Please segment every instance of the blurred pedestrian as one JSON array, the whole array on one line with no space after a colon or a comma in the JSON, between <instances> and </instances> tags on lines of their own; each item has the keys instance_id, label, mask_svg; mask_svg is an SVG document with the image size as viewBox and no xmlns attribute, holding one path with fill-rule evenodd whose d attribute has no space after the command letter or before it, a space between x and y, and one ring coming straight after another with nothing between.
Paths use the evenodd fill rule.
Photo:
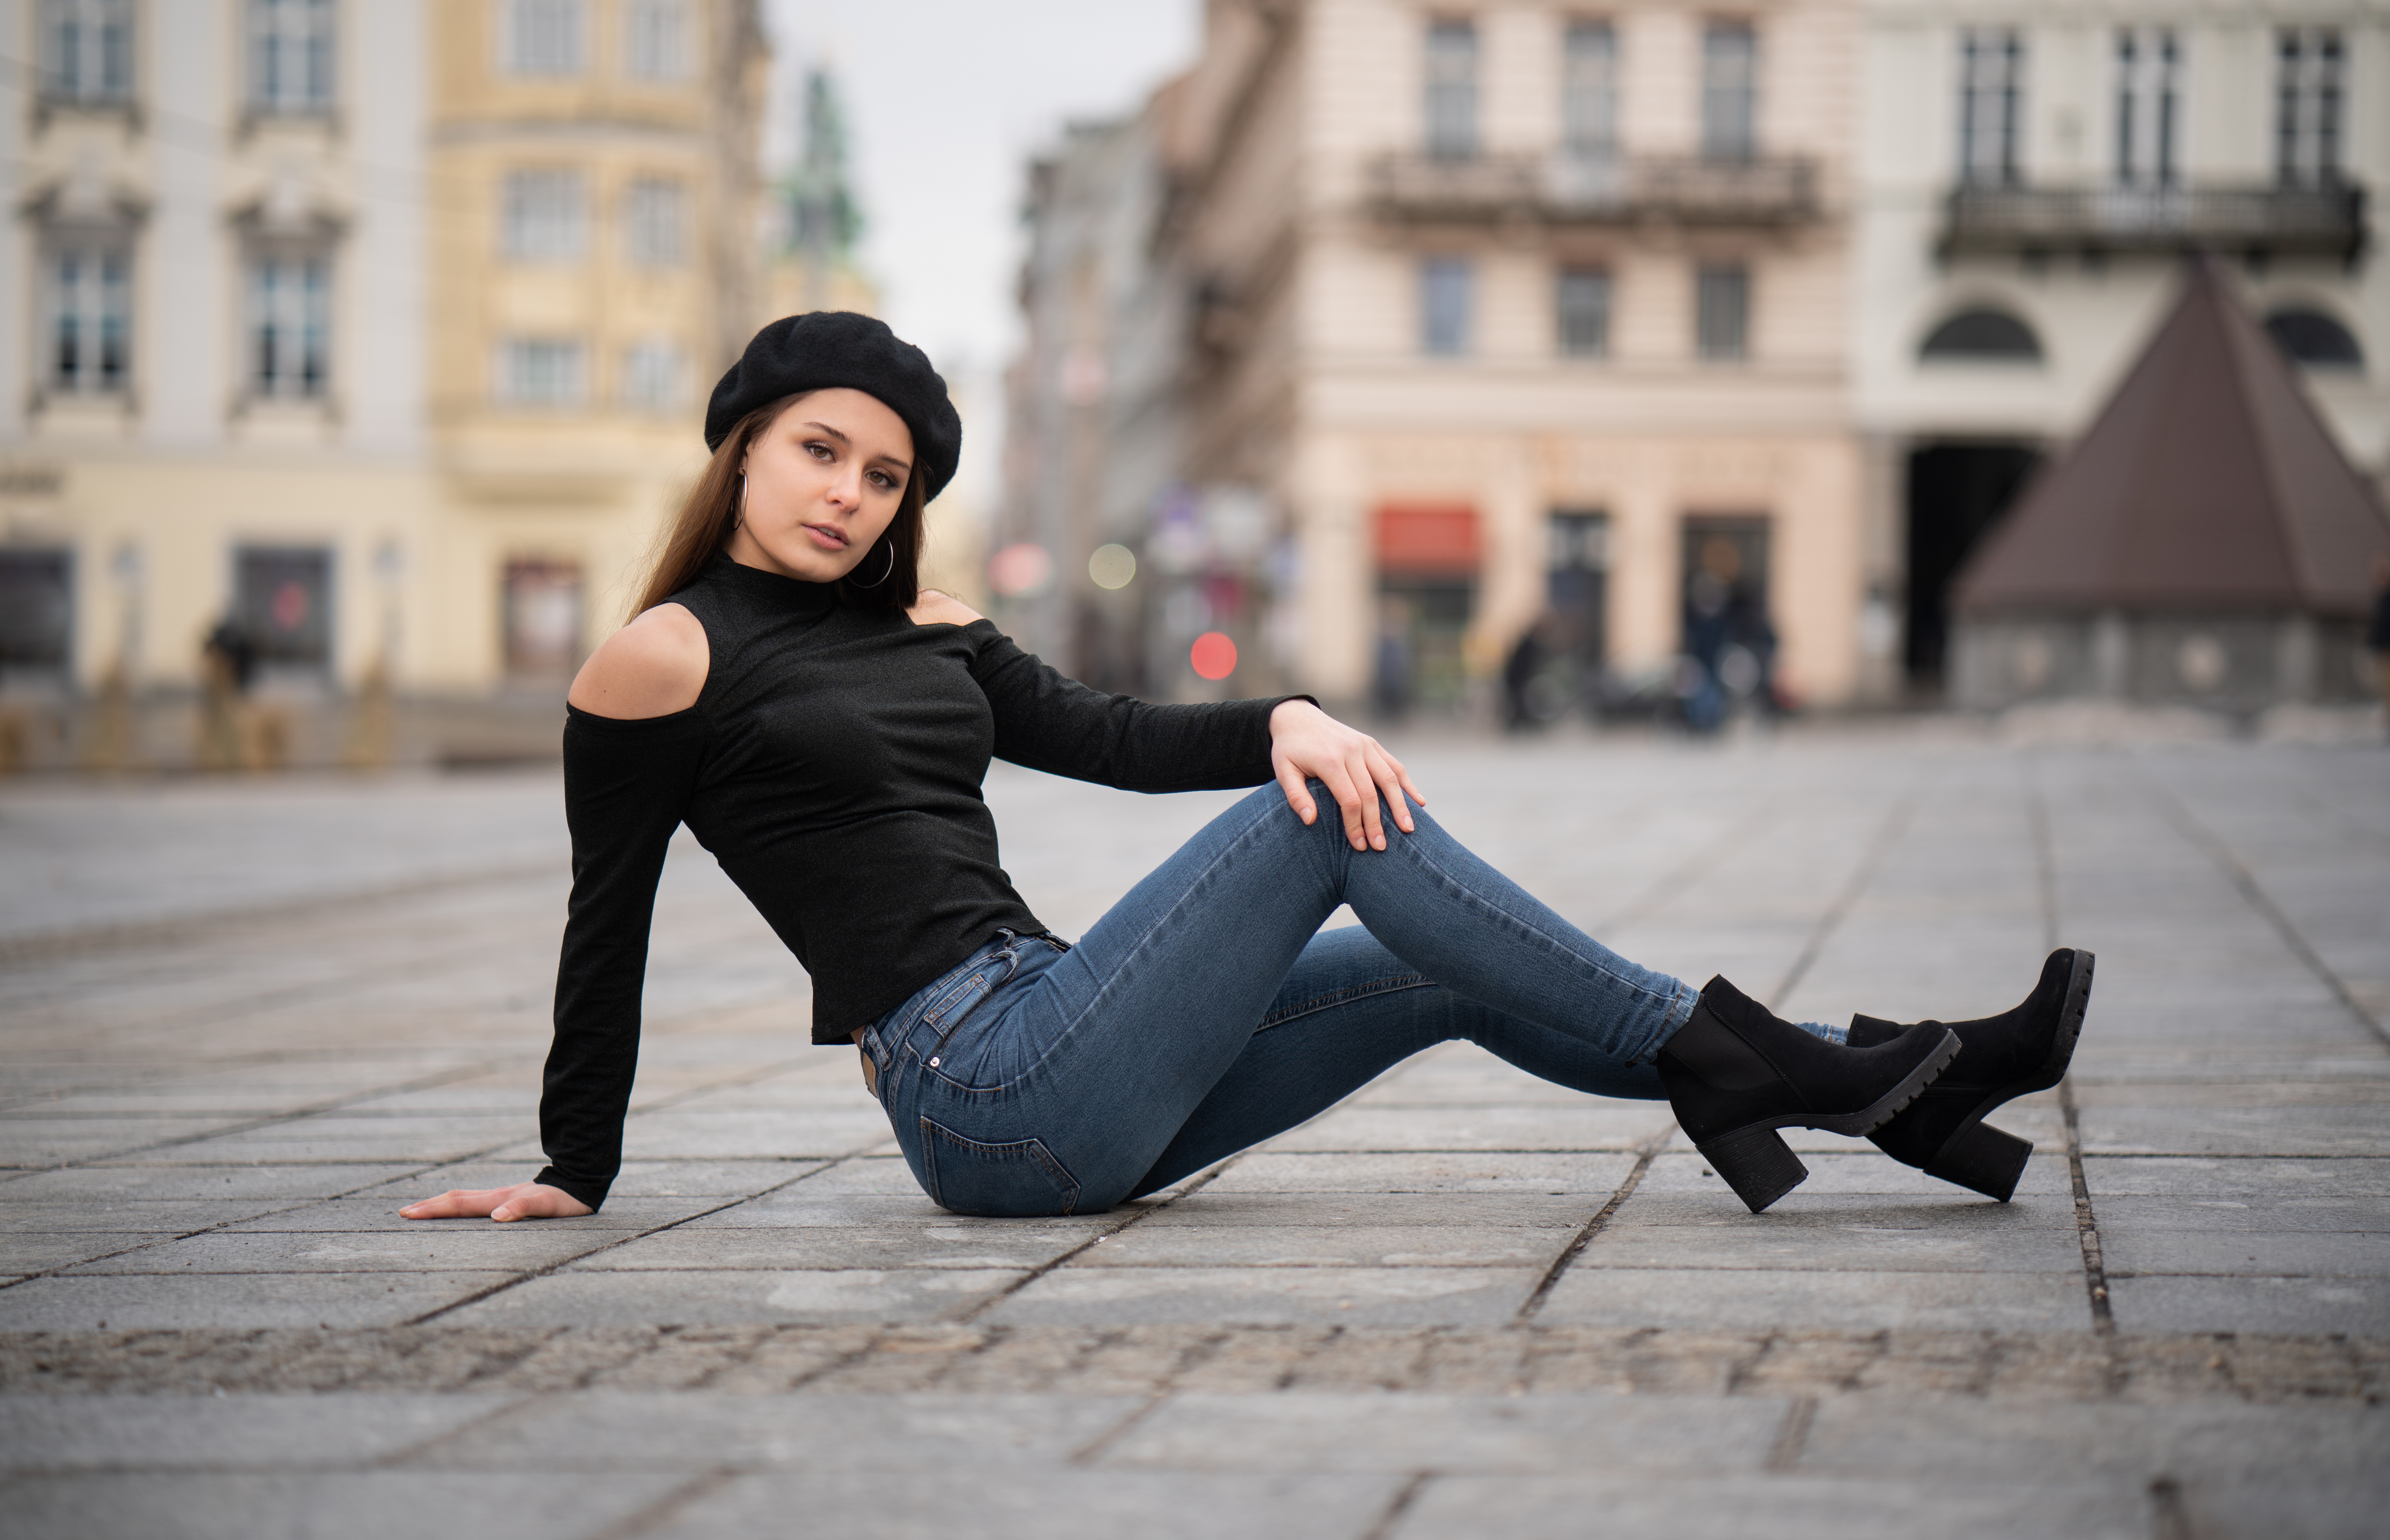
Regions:
<instances>
[{"instance_id":1,"label":"blurred pedestrian","mask_svg":"<svg viewBox=\"0 0 2390 1540\"><path fill-rule=\"evenodd\" d=\"M1545 639L1546 622L1541 618L1523 630L1505 660L1502 674L1505 730L1516 734L1542 725L1542 715L1533 687L1549 659L1549 648Z\"/></svg>"},{"instance_id":2,"label":"blurred pedestrian","mask_svg":"<svg viewBox=\"0 0 2390 1540\"><path fill-rule=\"evenodd\" d=\"M1411 606L1400 597L1389 597L1381 600L1373 656L1372 701L1375 716L1381 723L1398 723L1407 715L1413 691L1413 651L1410 639Z\"/></svg>"},{"instance_id":3,"label":"blurred pedestrian","mask_svg":"<svg viewBox=\"0 0 2390 1540\"><path fill-rule=\"evenodd\" d=\"M1720 978L1699 989L1615 955L1496 871L1433 822L1404 765L1305 697L1160 706L1095 692L1040 663L962 602L919 585L925 503L954 475L961 422L926 357L867 316L818 312L767 325L715 390L705 420L710 459L675 518L631 622L600 647L572 684L562 751L572 875L539 1121L549 1165L531 1180L410 1204L407 1218L575 1216L597 1210L619 1174L658 883L675 830L686 822L811 973L814 1042L860 1047L862 1073L926 1196L959 1214L1031 1217L1093 1213L1165 1187L1315 1116L1414 1052L1465 1038L1548 1080L1594 1095L1667 1099L1702 1156L1755 1213L1806 1176L1777 1129L1807 1125L1873 1136L1896 1159L2006 1199L2032 1145L1980 1124L1990 1107L2056 1084L2073 1051L2091 982L2089 954L2061 949L2023 1007L1984 1022L1805 1026L1783 1020ZM1032 768L1146 792L1258 787L1215 817L1072 944L1044 928L1005 876L983 783L995 753ZM1986 1071L1941 1101L1921 1097L1962 1048ZM1362 924L1321 930L1346 903Z\"/></svg>"},{"instance_id":4,"label":"blurred pedestrian","mask_svg":"<svg viewBox=\"0 0 2390 1540\"><path fill-rule=\"evenodd\" d=\"M2372 575L2376 595L2366 637L2366 646L2374 653L2379 684L2383 694L2386 719L2390 719L2390 553L2377 553L2372 562Z\"/></svg>"},{"instance_id":5,"label":"blurred pedestrian","mask_svg":"<svg viewBox=\"0 0 2390 1540\"><path fill-rule=\"evenodd\" d=\"M243 704L254 679L258 661L256 643L237 617L226 616L206 635L201 649L201 694L197 756L200 769L229 770L251 767L254 755Z\"/></svg>"}]
</instances>

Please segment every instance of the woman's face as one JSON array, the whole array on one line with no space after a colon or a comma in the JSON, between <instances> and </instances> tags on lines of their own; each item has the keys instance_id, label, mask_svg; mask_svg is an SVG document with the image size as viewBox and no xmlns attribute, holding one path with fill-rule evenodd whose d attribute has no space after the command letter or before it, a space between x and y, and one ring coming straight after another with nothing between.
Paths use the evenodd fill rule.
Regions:
<instances>
[{"instance_id":1,"label":"woman's face","mask_svg":"<svg viewBox=\"0 0 2390 1540\"><path fill-rule=\"evenodd\" d=\"M904 419L877 398L857 390L834 387L800 397L752 440L741 468L745 479L742 507L726 552L739 563L804 581L825 584L853 573L896 516L912 468L913 443ZM888 557L883 551L861 578L872 581Z\"/></svg>"}]
</instances>

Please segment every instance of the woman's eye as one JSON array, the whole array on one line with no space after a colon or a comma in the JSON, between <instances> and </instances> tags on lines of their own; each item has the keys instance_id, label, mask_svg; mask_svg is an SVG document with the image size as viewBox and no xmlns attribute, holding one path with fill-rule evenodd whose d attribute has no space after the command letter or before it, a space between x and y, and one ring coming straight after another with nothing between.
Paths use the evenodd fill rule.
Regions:
<instances>
[{"instance_id":1,"label":"woman's eye","mask_svg":"<svg viewBox=\"0 0 2390 1540\"><path fill-rule=\"evenodd\" d=\"M827 444L816 442L806 444L806 450L817 459L826 460L831 458L832 452Z\"/></svg>"}]
</instances>

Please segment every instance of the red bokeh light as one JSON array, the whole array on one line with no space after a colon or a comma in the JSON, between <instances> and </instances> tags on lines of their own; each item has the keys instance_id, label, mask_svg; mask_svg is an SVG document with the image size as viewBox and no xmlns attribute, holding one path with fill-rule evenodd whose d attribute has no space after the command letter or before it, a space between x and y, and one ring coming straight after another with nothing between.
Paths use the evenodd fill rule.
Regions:
<instances>
[{"instance_id":1,"label":"red bokeh light","mask_svg":"<svg viewBox=\"0 0 2390 1540\"><path fill-rule=\"evenodd\" d=\"M1207 632L1196 638L1190 649L1189 660L1194 672L1206 680L1217 681L1227 678L1235 670L1237 663L1237 649L1233 640L1224 634L1214 631Z\"/></svg>"}]
</instances>

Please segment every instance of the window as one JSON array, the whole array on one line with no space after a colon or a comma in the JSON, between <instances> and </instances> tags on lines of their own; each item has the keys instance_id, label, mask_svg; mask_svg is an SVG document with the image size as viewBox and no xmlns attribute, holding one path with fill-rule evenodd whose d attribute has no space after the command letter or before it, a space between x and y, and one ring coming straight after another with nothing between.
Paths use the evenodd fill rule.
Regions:
<instances>
[{"instance_id":1,"label":"window","mask_svg":"<svg viewBox=\"0 0 2390 1540\"><path fill-rule=\"evenodd\" d=\"M1446 19L1431 22L1427 32L1424 107L1427 153L1437 158L1467 159L1478 151L1477 33L1472 21Z\"/></svg>"},{"instance_id":2,"label":"window","mask_svg":"<svg viewBox=\"0 0 2390 1540\"><path fill-rule=\"evenodd\" d=\"M584 578L577 563L537 558L517 558L505 564L503 583L505 662L508 673L519 677L559 679L571 674L580 662Z\"/></svg>"},{"instance_id":3,"label":"window","mask_svg":"<svg viewBox=\"0 0 2390 1540\"><path fill-rule=\"evenodd\" d=\"M1984 307L1959 312L1944 320L1929 333L1921 347L1921 357L1929 360L2039 362L2044 354L2037 336L2024 321L2006 312Z\"/></svg>"},{"instance_id":4,"label":"window","mask_svg":"<svg viewBox=\"0 0 2390 1540\"><path fill-rule=\"evenodd\" d=\"M1567 25L1563 40L1562 80L1563 144L1567 154L1584 159L1606 159L1616 154L1617 65L1616 35L1608 21L1573 21Z\"/></svg>"},{"instance_id":5,"label":"window","mask_svg":"<svg viewBox=\"0 0 2390 1540\"><path fill-rule=\"evenodd\" d=\"M579 404L587 393L583 347L576 340L520 338L508 340L500 349L498 389L499 399L509 404L534 406L566 406Z\"/></svg>"},{"instance_id":6,"label":"window","mask_svg":"<svg viewBox=\"0 0 2390 1540\"><path fill-rule=\"evenodd\" d=\"M330 550L320 547L242 546L235 551L235 616L254 647L259 664L293 670L322 671L331 663L332 559Z\"/></svg>"},{"instance_id":7,"label":"window","mask_svg":"<svg viewBox=\"0 0 2390 1540\"><path fill-rule=\"evenodd\" d=\"M71 552L61 549L0 548L0 675L18 672L62 674L70 660L72 631L72 564Z\"/></svg>"},{"instance_id":8,"label":"window","mask_svg":"<svg viewBox=\"0 0 2390 1540\"><path fill-rule=\"evenodd\" d=\"M50 388L66 393L93 394L121 392L129 383L130 291L128 253L122 246L103 245L60 248L50 257L51 355L47 375Z\"/></svg>"},{"instance_id":9,"label":"window","mask_svg":"<svg viewBox=\"0 0 2390 1540\"><path fill-rule=\"evenodd\" d=\"M302 257L265 257L252 263L250 287L251 389L257 397L281 399L320 399L327 391L328 377L329 287L328 260L319 254Z\"/></svg>"},{"instance_id":10,"label":"window","mask_svg":"<svg viewBox=\"0 0 2390 1540\"><path fill-rule=\"evenodd\" d=\"M687 74L687 14L685 0L627 0L624 17L626 71L633 78L650 81L677 81Z\"/></svg>"},{"instance_id":11,"label":"window","mask_svg":"<svg viewBox=\"0 0 2390 1540\"><path fill-rule=\"evenodd\" d=\"M43 0L41 10L41 40L44 93L53 98L89 103L119 102L130 97L133 83L132 0Z\"/></svg>"},{"instance_id":12,"label":"window","mask_svg":"<svg viewBox=\"0 0 2390 1540\"><path fill-rule=\"evenodd\" d=\"M500 17L500 58L503 71L518 76L565 77L580 74L585 67L585 0L503 0Z\"/></svg>"},{"instance_id":13,"label":"window","mask_svg":"<svg viewBox=\"0 0 2390 1540\"><path fill-rule=\"evenodd\" d=\"M1703 46L1702 153L1706 160L1749 160L1756 151L1757 42L1753 26L1743 22L1714 22L1704 29Z\"/></svg>"},{"instance_id":14,"label":"window","mask_svg":"<svg viewBox=\"0 0 2390 1540\"><path fill-rule=\"evenodd\" d=\"M2341 32L2331 28L2284 28L2278 36L2277 175L2283 184L2327 185L2338 180L2341 148L2344 55Z\"/></svg>"},{"instance_id":15,"label":"window","mask_svg":"<svg viewBox=\"0 0 2390 1540\"><path fill-rule=\"evenodd\" d=\"M2274 312L2265 319L2265 328L2286 357L2294 363L2307 367L2362 370L2364 363L2362 349L2355 335L2336 318L2312 308L2290 308Z\"/></svg>"},{"instance_id":16,"label":"window","mask_svg":"<svg viewBox=\"0 0 2390 1540\"><path fill-rule=\"evenodd\" d=\"M502 241L506 257L525 262L567 262L580 259L585 246L585 198L583 176L575 170L546 169L510 172L505 183Z\"/></svg>"},{"instance_id":17,"label":"window","mask_svg":"<svg viewBox=\"0 0 2390 1540\"><path fill-rule=\"evenodd\" d=\"M2023 39L2013 28L1966 29L1960 33L1960 180L1975 186L2012 186L2020 180L2018 138L2024 63Z\"/></svg>"},{"instance_id":18,"label":"window","mask_svg":"<svg viewBox=\"0 0 2390 1540\"><path fill-rule=\"evenodd\" d=\"M677 345L666 339L647 339L634 344L624 352L619 392L623 404L636 410L657 412L675 410L684 404L684 356Z\"/></svg>"},{"instance_id":19,"label":"window","mask_svg":"<svg viewBox=\"0 0 2390 1540\"><path fill-rule=\"evenodd\" d=\"M2165 28L2123 28L2116 34L2116 109L2115 180L2122 186L2170 186L2177 181L2176 144L2178 106L2178 50L2175 32Z\"/></svg>"},{"instance_id":20,"label":"window","mask_svg":"<svg viewBox=\"0 0 2390 1540\"><path fill-rule=\"evenodd\" d=\"M300 114L328 110L334 103L334 0L250 0L250 95L251 107L263 113Z\"/></svg>"},{"instance_id":21,"label":"window","mask_svg":"<svg viewBox=\"0 0 2390 1540\"><path fill-rule=\"evenodd\" d=\"M624 197L623 214L627 260L636 266L664 266L677 264L684 259L685 188L680 181L664 178L639 178L630 183Z\"/></svg>"},{"instance_id":22,"label":"window","mask_svg":"<svg viewBox=\"0 0 2390 1540\"><path fill-rule=\"evenodd\" d=\"M1696 337L1699 357L1711 360L1738 360L1746 357L1749 298L1749 276L1747 269L1738 264L1702 265L1696 272Z\"/></svg>"},{"instance_id":23,"label":"window","mask_svg":"<svg viewBox=\"0 0 2390 1540\"><path fill-rule=\"evenodd\" d=\"M1608 327L1611 311L1611 276L1605 270L1584 268L1564 268L1559 274L1556 286L1557 346L1563 355L1598 358L1608 353Z\"/></svg>"},{"instance_id":24,"label":"window","mask_svg":"<svg viewBox=\"0 0 2390 1540\"><path fill-rule=\"evenodd\" d=\"M1420 346L1425 353L1435 355L1458 355L1469 352L1472 305L1473 268L1466 260L1431 257L1420 264Z\"/></svg>"}]
</instances>

